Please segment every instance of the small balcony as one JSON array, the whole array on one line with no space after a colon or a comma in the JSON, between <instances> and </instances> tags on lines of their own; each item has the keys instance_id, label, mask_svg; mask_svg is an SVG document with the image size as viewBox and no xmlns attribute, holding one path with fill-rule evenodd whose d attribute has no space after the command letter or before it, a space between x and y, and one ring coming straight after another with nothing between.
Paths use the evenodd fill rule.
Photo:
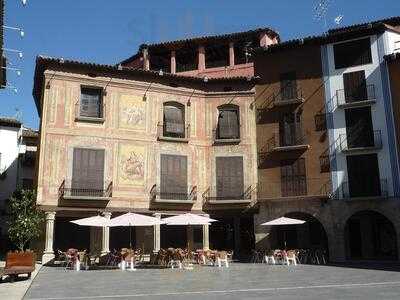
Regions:
<instances>
[{"instance_id":1,"label":"small balcony","mask_svg":"<svg viewBox=\"0 0 400 300\"><path fill-rule=\"evenodd\" d=\"M342 183L340 187L341 195L343 199L350 199L354 200L354 199L377 198L388 198L388 185L386 179L381 179L371 184L371 182L366 182L366 180L361 180L354 183L346 181Z\"/></svg>"},{"instance_id":2,"label":"small balcony","mask_svg":"<svg viewBox=\"0 0 400 300\"><path fill-rule=\"evenodd\" d=\"M266 179L264 181L261 177L259 184L258 195L258 201L279 200L306 198L314 198L319 199L332 197L332 186L330 181L322 178L313 179L309 179L304 176L292 176L279 181L273 182Z\"/></svg>"},{"instance_id":3,"label":"small balcony","mask_svg":"<svg viewBox=\"0 0 400 300\"><path fill-rule=\"evenodd\" d=\"M226 205L233 204L231 205L244 204L250 204L255 197L256 190L255 186L250 186L245 189L242 193L234 194L230 194L219 191L217 187L213 186L208 188L204 191L202 195L203 201L203 206L208 205Z\"/></svg>"},{"instance_id":4,"label":"small balcony","mask_svg":"<svg viewBox=\"0 0 400 300\"><path fill-rule=\"evenodd\" d=\"M273 155L280 155L280 158L290 158L291 155L295 155L301 153L305 151L310 147L307 140L305 135L300 130L296 132L298 133L288 135L276 133L274 133L272 137L268 139L265 145L261 149L258 154L258 160L259 166L263 164L267 158Z\"/></svg>"},{"instance_id":5,"label":"small balcony","mask_svg":"<svg viewBox=\"0 0 400 300\"><path fill-rule=\"evenodd\" d=\"M345 152L361 152L366 151L377 150L382 148L382 139L380 130L377 130L370 133L360 132L349 134L351 135L345 134L339 134L339 145L340 151Z\"/></svg>"},{"instance_id":6,"label":"small balcony","mask_svg":"<svg viewBox=\"0 0 400 300\"><path fill-rule=\"evenodd\" d=\"M157 126L157 138L159 141L163 141L178 142L186 143L189 141L190 133L190 126L189 124L185 126L185 124L160 124L160 122Z\"/></svg>"},{"instance_id":7,"label":"small balcony","mask_svg":"<svg viewBox=\"0 0 400 300\"><path fill-rule=\"evenodd\" d=\"M80 200L101 200L108 201L112 196L112 191L113 185L112 181L107 183L106 181L103 185L103 188L93 188L98 184L96 183L90 184L89 182L85 188L80 187L81 184L74 184L73 182L64 180L59 188L59 199Z\"/></svg>"},{"instance_id":8,"label":"small balcony","mask_svg":"<svg viewBox=\"0 0 400 300\"><path fill-rule=\"evenodd\" d=\"M272 102L275 107L278 107L292 105L298 105L304 102L304 98L303 96L302 89L300 88L292 88L290 89L283 89L278 93L274 93L272 96Z\"/></svg>"},{"instance_id":9,"label":"small balcony","mask_svg":"<svg viewBox=\"0 0 400 300\"><path fill-rule=\"evenodd\" d=\"M241 140L240 135L241 126L239 125L238 127L226 128L223 131L218 125L213 131L213 140L214 144L236 144L240 143Z\"/></svg>"},{"instance_id":10,"label":"small balcony","mask_svg":"<svg viewBox=\"0 0 400 300\"><path fill-rule=\"evenodd\" d=\"M194 204L197 200L197 186L188 187L187 189L181 187L171 188L170 191L164 191L159 187L155 183L150 191L150 198L152 202L157 203L181 204Z\"/></svg>"},{"instance_id":11,"label":"small balcony","mask_svg":"<svg viewBox=\"0 0 400 300\"><path fill-rule=\"evenodd\" d=\"M337 106L340 108L346 108L362 106L374 104L376 100L375 88L373 84L369 85L366 85L352 91L348 91L344 89L336 90Z\"/></svg>"}]
</instances>

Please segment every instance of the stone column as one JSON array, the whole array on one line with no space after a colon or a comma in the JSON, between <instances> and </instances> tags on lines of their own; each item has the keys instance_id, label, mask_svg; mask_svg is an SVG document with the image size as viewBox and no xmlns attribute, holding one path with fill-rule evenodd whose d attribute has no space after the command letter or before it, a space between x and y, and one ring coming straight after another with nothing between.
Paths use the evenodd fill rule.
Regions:
<instances>
[{"instance_id":1,"label":"stone column","mask_svg":"<svg viewBox=\"0 0 400 300\"><path fill-rule=\"evenodd\" d=\"M229 44L229 63L230 67L233 67L235 64L235 57L234 48L234 44L235 43L231 42Z\"/></svg>"},{"instance_id":2,"label":"stone column","mask_svg":"<svg viewBox=\"0 0 400 300\"><path fill-rule=\"evenodd\" d=\"M203 46L199 46L198 51L198 71L200 72L204 71L206 67L205 56L205 47Z\"/></svg>"},{"instance_id":3,"label":"stone column","mask_svg":"<svg viewBox=\"0 0 400 300\"><path fill-rule=\"evenodd\" d=\"M203 250L209 250L209 225L207 224L205 225L203 225Z\"/></svg>"},{"instance_id":4,"label":"stone column","mask_svg":"<svg viewBox=\"0 0 400 300\"><path fill-rule=\"evenodd\" d=\"M171 67L171 73L174 74L176 73L176 51L171 51L171 64L170 69Z\"/></svg>"},{"instance_id":5,"label":"stone column","mask_svg":"<svg viewBox=\"0 0 400 300\"><path fill-rule=\"evenodd\" d=\"M54 225L56 212L52 211L50 211L45 213L46 225L45 245L45 249L42 258L42 263L43 265L51 261L55 257L53 248L54 232Z\"/></svg>"},{"instance_id":6,"label":"stone column","mask_svg":"<svg viewBox=\"0 0 400 300\"><path fill-rule=\"evenodd\" d=\"M102 230L102 246L101 255L105 255L110 252L109 247L110 232L110 228L108 227L103 227ZM104 212L103 214L107 219L111 219L111 212Z\"/></svg>"},{"instance_id":7,"label":"stone column","mask_svg":"<svg viewBox=\"0 0 400 300\"><path fill-rule=\"evenodd\" d=\"M193 227L189 225L186 229L187 229L187 246L189 250L195 250L193 249L194 247L194 231Z\"/></svg>"},{"instance_id":8,"label":"stone column","mask_svg":"<svg viewBox=\"0 0 400 300\"><path fill-rule=\"evenodd\" d=\"M153 251L158 252L160 249L160 225L154 225L154 232L153 236L154 242ZM159 219L161 219L161 214L159 213L155 213L154 216L155 217Z\"/></svg>"}]
</instances>

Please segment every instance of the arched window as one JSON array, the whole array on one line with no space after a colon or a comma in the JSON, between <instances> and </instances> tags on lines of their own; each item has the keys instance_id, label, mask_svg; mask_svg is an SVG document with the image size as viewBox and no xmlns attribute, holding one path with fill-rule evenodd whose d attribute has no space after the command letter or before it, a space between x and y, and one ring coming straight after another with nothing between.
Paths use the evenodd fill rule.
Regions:
<instances>
[{"instance_id":1,"label":"arched window","mask_svg":"<svg viewBox=\"0 0 400 300\"><path fill-rule=\"evenodd\" d=\"M175 102L165 102L163 109L163 135L167 137L185 138L185 108L182 104Z\"/></svg>"},{"instance_id":2,"label":"arched window","mask_svg":"<svg viewBox=\"0 0 400 300\"><path fill-rule=\"evenodd\" d=\"M240 139L240 133L239 110L239 106L230 104L229 105L225 105L218 107L218 114L217 135L217 139Z\"/></svg>"}]
</instances>

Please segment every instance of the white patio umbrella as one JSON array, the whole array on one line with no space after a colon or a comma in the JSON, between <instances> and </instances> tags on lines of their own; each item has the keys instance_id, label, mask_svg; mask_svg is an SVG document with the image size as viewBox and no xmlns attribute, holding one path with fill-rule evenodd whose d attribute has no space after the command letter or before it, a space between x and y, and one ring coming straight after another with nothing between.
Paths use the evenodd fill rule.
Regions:
<instances>
[{"instance_id":1,"label":"white patio umbrella","mask_svg":"<svg viewBox=\"0 0 400 300\"><path fill-rule=\"evenodd\" d=\"M216 222L217 220L207 217L189 213L185 213L185 214L178 215L162 219L166 225L208 225L213 222Z\"/></svg>"},{"instance_id":2,"label":"white patio umbrella","mask_svg":"<svg viewBox=\"0 0 400 300\"><path fill-rule=\"evenodd\" d=\"M110 221L108 218L98 215L97 216L89 217L71 221L69 222L82 226L101 227L106 227L110 225Z\"/></svg>"},{"instance_id":3,"label":"white patio umbrella","mask_svg":"<svg viewBox=\"0 0 400 300\"><path fill-rule=\"evenodd\" d=\"M110 222L109 226L112 227L119 227L117 226L126 227L130 227L130 247L132 247L131 240L132 242L132 236L131 227L138 226L152 226L161 224L165 223L163 221L157 218L149 216L139 214L131 213L130 212L114 218L110 220Z\"/></svg>"},{"instance_id":4,"label":"white patio umbrella","mask_svg":"<svg viewBox=\"0 0 400 300\"><path fill-rule=\"evenodd\" d=\"M302 220L284 217L280 217L280 218L275 219L268 222L263 223L260 225L267 226L276 226L295 225L300 225L305 223L307 221ZM286 249L286 231L284 231L284 243Z\"/></svg>"},{"instance_id":5,"label":"white patio umbrella","mask_svg":"<svg viewBox=\"0 0 400 300\"><path fill-rule=\"evenodd\" d=\"M185 214L178 215L161 219L168 225L182 225L186 226L199 225L208 225L213 222L216 222L217 220L207 217L189 213L185 213ZM190 248L189 241L188 242L187 246L188 250Z\"/></svg>"}]
</instances>

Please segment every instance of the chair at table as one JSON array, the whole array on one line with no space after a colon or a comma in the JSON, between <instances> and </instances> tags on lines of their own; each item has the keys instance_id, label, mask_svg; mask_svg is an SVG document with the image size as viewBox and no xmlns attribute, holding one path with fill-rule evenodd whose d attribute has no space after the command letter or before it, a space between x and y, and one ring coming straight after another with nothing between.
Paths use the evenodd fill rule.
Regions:
<instances>
[{"instance_id":1,"label":"chair at table","mask_svg":"<svg viewBox=\"0 0 400 300\"><path fill-rule=\"evenodd\" d=\"M222 263L224 263L227 268L229 268L228 257L227 252L225 251L218 251L216 255L216 258L218 267L222 267Z\"/></svg>"},{"instance_id":2,"label":"chair at table","mask_svg":"<svg viewBox=\"0 0 400 300\"><path fill-rule=\"evenodd\" d=\"M79 259L78 250L73 248L71 248L67 250L65 254L66 256L66 264L64 268L64 270L73 269L77 267L78 267L79 270Z\"/></svg>"},{"instance_id":3,"label":"chair at table","mask_svg":"<svg viewBox=\"0 0 400 300\"><path fill-rule=\"evenodd\" d=\"M274 251L272 250L267 250L264 257L265 263L270 264L270 263L274 265L276 264L275 256L274 255Z\"/></svg>"},{"instance_id":4,"label":"chair at table","mask_svg":"<svg viewBox=\"0 0 400 300\"><path fill-rule=\"evenodd\" d=\"M295 250L287 250L289 251L284 251L283 254L285 264L289 266L291 262L293 265L297 265L297 255Z\"/></svg>"}]
</instances>

